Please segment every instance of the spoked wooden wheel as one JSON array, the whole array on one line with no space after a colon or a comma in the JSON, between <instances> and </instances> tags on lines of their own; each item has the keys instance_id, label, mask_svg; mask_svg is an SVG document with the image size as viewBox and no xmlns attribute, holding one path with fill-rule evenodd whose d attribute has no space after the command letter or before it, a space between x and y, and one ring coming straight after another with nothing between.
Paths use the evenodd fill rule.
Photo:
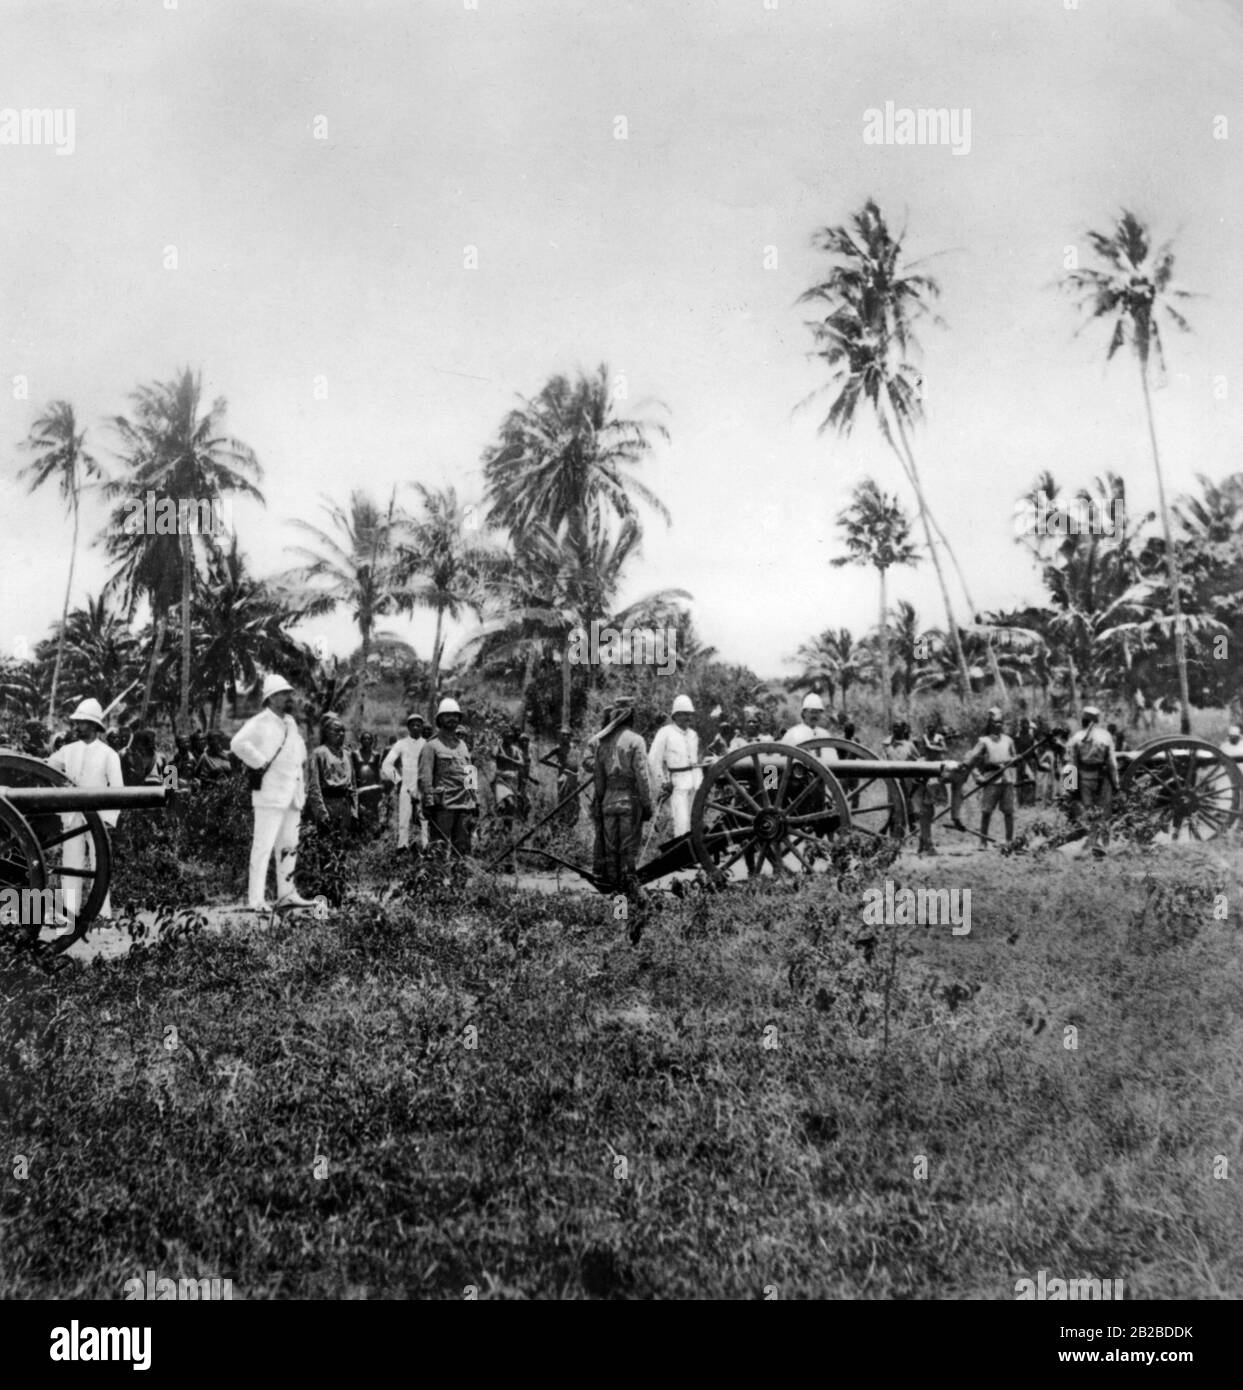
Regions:
<instances>
[{"instance_id":1,"label":"spoked wooden wheel","mask_svg":"<svg viewBox=\"0 0 1243 1390\"><path fill-rule=\"evenodd\" d=\"M1157 739L1136 751L1120 779L1120 790L1128 800L1153 809L1159 817L1162 832L1172 841L1209 840L1243 825L1243 772L1226 752L1206 740L1181 735Z\"/></svg>"},{"instance_id":2,"label":"spoked wooden wheel","mask_svg":"<svg viewBox=\"0 0 1243 1390\"><path fill-rule=\"evenodd\" d=\"M53 813L19 817L35 841L43 863L44 882L38 887L51 889L56 912L64 912L71 930L63 930L53 939L54 950L62 951L84 936L105 902L111 875L111 850L107 830L97 812L86 811L63 816ZM0 787L64 787L73 785L65 776L37 758L4 751L0 755ZM54 921L30 923L32 940L39 937L41 926L57 930Z\"/></svg>"},{"instance_id":3,"label":"spoked wooden wheel","mask_svg":"<svg viewBox=\"0 0 1243 1390\"><path fill-rule=\"evenodd\" d=\"M28 822L6 801L0 796L0 923L5 936L31 942L39 936L39 922L47 886L47 867L38 841Z\"/></svg>"},{"instance_id":4,"label":"spoked wooden wheel","mask_svg":"<svg viewBox=\"0 0 1243 1390\"><path fill-rule=\"evenodd\" d=\"M713 882L720 884L734 877L785 877L824 870L828 865L826 840L852 823L846 795L828 767L798 746L769 742L748 745L730 752L707 768L691 808L691 846L698 861Z\"/></svg>"},{"instance_id":5,"label":"spoked wooden wheel","mask_svg":"<svg viewBox=\"0 0 1243 1390\"><path fill-rule=\"evenodd\" d=\"M900 839L905 835L908 824L906 796L901 783L895 778L874 777L856 778L838 774L850 808L851 828L879 837L888 836ZM879 761L878 755L863 744L829 735L799 744L807 752L815 754L827 750L834 756L820 759L831 764L861 760Z\"/></svg>"}]
</instances>

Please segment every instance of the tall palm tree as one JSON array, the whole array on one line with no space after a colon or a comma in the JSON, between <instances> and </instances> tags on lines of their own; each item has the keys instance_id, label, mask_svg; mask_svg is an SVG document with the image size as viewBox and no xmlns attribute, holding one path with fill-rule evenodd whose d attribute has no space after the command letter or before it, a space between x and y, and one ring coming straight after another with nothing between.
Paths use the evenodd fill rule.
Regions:
<instances>
[{"instance_id":1,"label":"tall palm tree","mask_svg":"<svg viewBox=\"0 0 1243 1390\"><path fill-rule=\"evenodd\" d=\"M445 619L457 622L468 612L480 620L484 601L483 581L488 569L499 561L500 549L483 537L477 536L468 524L469 516L454 487L433 490L421 483L413 484L422 506L418 514L401 517L396 560L396 582L407 591L411 604L430 609L435 613L435 630L429 672L431 705L436 707L445 642Z\"/></svg>"},{"instance_id":2,"label":"tall palm tree","mask_svg":"<svg viewBox=\"0 0 1243 1390\"><path fill-rule=\"evenodd\" d=\"M862 644L856 643L848 629L827 629L809 641L800 645L792 659L801 666L800 674L787 683L794 689L806 688L826 691L831 706L834 690L840 691L842 715L847 715L848 692L851 686L867 678L873 669L870 656Z\"/></svg>"},{"instance_id":3,"label":"tall palm tree","mask_svg":"<svg viewBox=\"0 0 1243 1390\"><path fill-rule=\"evenodd\" d=\"M286 575L288 582L312 587L312 595L305 606L304 616L319 616L345 604L350 607L361 638L361 672L355 696L354 723L361 730L368 665L379 618L409 607L409 598L399 582L396 543L398 524L395 488L386 507L379 506L367 493L356 489L350 495L348 509L324 497L321 506L328 515L332 530L324 530L300 519L290 523L313 539L315 546L293 546L288 551L305 562Z\"/></svg>"},{"instance_id":4,"label":"tall palm tree","mask_svg":"<svg viewBox=\"0 0 1243 1390\"><path fill-rule=\"evenodd\" d=\"M56 478L61 497L72 516L73 524L70 558L48 706L49 728L55 717L67 621L79 539L81 493L84 484L103 475L100 466L85 445L86 431L78 431L74 408L62 399L50 403L32 427L23 447L33 452L35 456L18 474L18 479L29 480L29 491L33 493L51 478Z\"/></svg>"},{"instance_id":5,"label":"tall palm tree","mask_svg":"<svg viewBox=\"0 0 1243 1390\"><path fill-rule=\"evenodd\" d=\"M910 715L912 694L918 687L920 674L924 670L934 647L943 648L946 644L944 635L939 629L924 629L913 605L905 600L899 600L894 607L892 619L889 624L888 649L896 667L894 681L902 693L904 713Z\"/></svg>"},{"instance_id":6,"label":"tall palm tree","mask_svg":"<svg viewBox=\"0 0 1243 1390\"><path fill-rule=\"evenodd\" d=\"M848 553L830 562L836 566L850 564L869 565L877 569L880 592L880 612L876 633L884 718L887 727L892 721L892 692L890 674L888 609L886 582L888 569L895 566L914 565L918 562L918 548L910 539L910 521L895 498L886 497L873 479L867 478L855 488L850 506L838 515L837 524L841 528Z\"/></svg>"},{"instance_id":7,"label":"tall palm tree","mask_svg":"<svg viewBox=\"0 0 1243 1390\"><path fill-rule=\"evenodd\" d=\"M1145 223L1131 211L1123 209L1111 233L1088 232L1088 241L1104 268L1089 267L1071 271L1061 283L1078 298L1079 306L1089 322L1104 319L1113 322L1107 352L1107 362L1125 345L1133 350L1138 366L1150 445L1156 477L1173 618L1175 656L1178 669L1182 733L1190 734L1190 700L1178 554L1173 542L1150 389L1150 363L1164 371L1164 353L1160 325L1162 314L1181 331L1190 331L1190 325L1170 301L1191 298L1191 293L1173 286L1174 256L1171 242L1155 247Z\"/></svg>"},{"instance_id":8,"label":"tall palm tree","mask_svg":"<svg viewBox=\"0 0 1243 1390\"><path fill-rule=\"evenodd\" d=\"M593 375L580 374L573 380L559 374L552 377L537 395L510 412L502 423L497 440L486 449L483 458L489 524L515 534L535 522L555 529L565 522L571 545L585 546L593 520L638 518L636 499L670 522L665 505L634 473L652 450L655 438L669 439L667 427L648 416L622 417L615 412L616 397L607 366L601 364Z\"/></svg>"},{"instance_id":9,"label":"tall palm tree","mask_svg":"<svg viewBox=\"0 0 1243 1390\"><path fill-rule=\"evenodd\" d=\"M958 627L933 535L934 526L910 442L910 433L923 417L922 378L910 359L918 347L913 330L915 323L930 312L929 301L940 295L937 280L902 263L902 236L893 237L875 200L869 199L848 225L820 228L812 243L836 259L825 279L806 290L797 302L822 305L824 317L809 324L816 346L815 354L829 368L829 381L823 389L835 397L818 431L833 430L847 438L865 402L870 405L884 441L890 446L915 493L928 551L933 561L964 696L970 692L970 681Z\"/></svg>"},{"instance_id":10,"label":"tall palm tree","mask_svg":"<svg viewBox=\"0 0 1243 1390\"><path fill-rule=\"evenodd\" d=\"M251 447L224 432L227 402L219 396L204 411L201 376L188 367L171 380L142 386L132 394L133 420L118 415L113 422L120 439L127 476L107 486L110 496L142 500L148 492L178 504L209 505L238 494L265 501L256 484L263 471ZM181 620L181 679L177 724L182 731L188 729L192 679L191 652L192 597L198 555L207 549L208 535L179 524Z\"/></svg>"},{"instance_id":11,"label":"tall palm tree","mask_svg":"<svg viewBox=\"0 0 1243 1390\"><path fill-rule=\"evenodd\" d=\"M63 652L62 673L73 689L94 695L106 706L134 684L142 669L138 642L126 618L112 607L106 592L95 598L88 595L84 606L72 609L54 635L56 652Z\"/></svg>"},{"instance_id":12,"label":"tall palm tree","mask_svg":"<svg viewBox=\"0 0 1243 1390\"><path fill-rule=\"evenodd\" d=\"M98 537L114 564L113 571L104 587L104 596L119 594L125 619L131 622L140 603L145 599L151 609L151 632L139 720L146 723L153 696L156 676L164 656L164 646L169 614L178 601L182 574L182 551L179 537L125 530L125 520L130 513L129 505L122 500L115 506L108 523Z\"/></svg>"}]
</instances>

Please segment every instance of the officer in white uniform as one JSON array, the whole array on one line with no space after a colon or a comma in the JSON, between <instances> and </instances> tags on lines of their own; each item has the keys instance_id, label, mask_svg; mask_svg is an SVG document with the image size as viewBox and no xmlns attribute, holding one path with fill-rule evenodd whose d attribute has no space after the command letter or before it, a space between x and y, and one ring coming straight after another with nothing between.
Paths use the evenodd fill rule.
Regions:
<instances>
[{"instance_id":1,"label":"officer in white uniform","mask_svg":"<svg viewBox=\"0 0 1243 1390\"><path fill-rule=\"evenodd\" d=\"M418 820L417 836L419 848L427 848L427 828L418 806L419 790L418 785L419 759L426 742L424 720L418 712L411 712L406 721L407 735L396 742L385 757L381 766L381 776L384 781L397 784L399 801L398 835L397 844L399 849L410 848L410 831L412 822Z\"/></svg>"},{"instance_id":2,"label":"officer in white uniform","mask_svg":"<svg viewBox=\"0 0 1243 1390\"><path fill-rule=\"evenodd\" d=\"M276 850L277 909L313 905L297 893L293 883L301 816L306 800L305 764L308 752L292 713L295 701L293 689L283 677L268 674L262 685L263 710L243 725L231 740L231 750L248 769L263 772L261 785L251 793L255 820L249 871L248 906L257 913L271 910L264 900L268 866Z\"/></svg>"},{"instance_id":3,"label":"officer in white uniform","mask_svg":"<svg viewBox=\"0 0 1243 1390\"><path fill-rule=\"evenodd\" d=\"M78 788L122 787L124 783L120 757L102 736L105 727L101 705L95 699L86 699L79 704L70 717L73 737L47 759L49 765L61 772ZM72 835L63 842L62 864L65 869L94 870L93 847L88 834ZM80 887L83 880L67 875L63 881L63 907L68 914L75 917L80 908ZM61 816L63 831L77 830L87 824L80 812ZM120 812L104 810L97 813L109 829L116 827ZM100 913L102 920L112 918L110 894L104 898Z\"/></svg>"},{"instance_id":4,"label":"officer in white uniform","mask_svg":"<svg viewBox=\"0 0 1243 1390\"><path fill-rule=\"evenodd\" d=\"M812 740L829 736L829 730L823 725L825 706L820 696L814 692L810 692L804 698L801 708L801 721L786 731L781 741L790 744L799 745ZM812 755L822 762L831 762L838 761L838 757L832 748L820 749Z\"/></svg>"},{"instance_id":5,"label":"officer in white uniform","mask_svg":"<svg viewBox=\"0 0 1243 1390\"><path fill-rule=\"evenodd\" d=\"M702 781L697 733L690 725L695 708L689 696L682 694L676 697L672 705L671 722L661 727L655 736L649 755L649 764L653 781L669 797L674 837L689 833L691 802Z\"/></svg>"}]
</instances>

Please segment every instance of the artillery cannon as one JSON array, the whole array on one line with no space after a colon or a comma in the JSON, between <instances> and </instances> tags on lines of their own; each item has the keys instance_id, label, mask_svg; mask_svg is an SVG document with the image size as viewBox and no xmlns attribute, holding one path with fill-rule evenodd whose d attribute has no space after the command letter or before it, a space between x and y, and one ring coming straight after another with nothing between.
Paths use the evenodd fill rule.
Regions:
<instances>
[{"instance_id":1,"label":"artillery cannon","mask_svg":"<svg viewBox=\"0 0 1243 1390\"><path fill-rule=\"evenodd\" d=\"M744 745L704 765L704 776L691 807L691 831L663 843L655 857L637 867L638 882L648 884L680 871L700 869L717 887L740 875L783 877L826 870L831 865L826 842L846 831L901 839L907 832L911 817L905 786L913 781L947 780L963 766L955 760L888 760L856 742L826 736L796 746L773 742ZM1191 737L1162 737L1132 752L1119 753L1121 803L1141 805L1155 817L1157 832L1172 841L1212 839L1243 823L1243 773L1231 755L1205 740ZM584 868L543 849L530 851L574 871L598 889L604 886ZM964 793L965 801L1002 773L999 769ZM493 862L500 863L517 849L520 839ZM1016 764L1033 755L1033 748L1014 760ZM583 781L570 797L579 795L589 783Z\"/></svg>"},{"instance_id":2,"label":"artillery cannon","mask_svg":"<svg viewBox=\"0 0 1243 1390\"><path fill-rule=\"evenodd\" d=\"M30 921L19 911L16 925L7 911L4 918L32 943L38 939L50 889L52 903L77 900L77 911L67 914L68 928L50 943L55 951L62 951L82 937L98 915L108 893L112 867L111 844L100 811L152 809L166 804L170 791L162 785L83 789L73 785L62 773L35 757L0 749L0 908L13 902L13 891L28 894L19 901L38 904L39 910ZM64 864L64 847L78 838L86 841L86 868L76 868ZM66 825L61 817L71 817L79 823Z\"/></svg>"}]
</instances>

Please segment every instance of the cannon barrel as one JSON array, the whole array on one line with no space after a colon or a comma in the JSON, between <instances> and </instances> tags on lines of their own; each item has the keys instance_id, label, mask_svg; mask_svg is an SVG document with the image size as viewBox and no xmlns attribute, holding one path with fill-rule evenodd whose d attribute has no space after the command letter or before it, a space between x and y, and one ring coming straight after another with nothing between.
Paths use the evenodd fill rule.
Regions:
<instances>
[{"instance_id":1,"label":"cannon barrel","mask_svg":"<svg viewBox=\"0 0 1243 1390\"><path fill-rule=\"evenodd\" d=\"M124 787L84 788L64 786L42 786L0 787L0 797L24 816L51 813L60 813L138 810L162 807L168 803L168 788L153 784Z\"/></svg>"},{"instance_id":2,"label":"cannon barrel","mask_svg":"<svg viewBox=\"0 0 1243 1390\"><path fill-rule=\"evenodd\" d=\"M936 778L955 772L962 765L954 760L933 761L909 761L877 759L844 759L829 761L825 764L839 780L886 778L899 780L904 779Z\"/></svg>"}]
</instances>

